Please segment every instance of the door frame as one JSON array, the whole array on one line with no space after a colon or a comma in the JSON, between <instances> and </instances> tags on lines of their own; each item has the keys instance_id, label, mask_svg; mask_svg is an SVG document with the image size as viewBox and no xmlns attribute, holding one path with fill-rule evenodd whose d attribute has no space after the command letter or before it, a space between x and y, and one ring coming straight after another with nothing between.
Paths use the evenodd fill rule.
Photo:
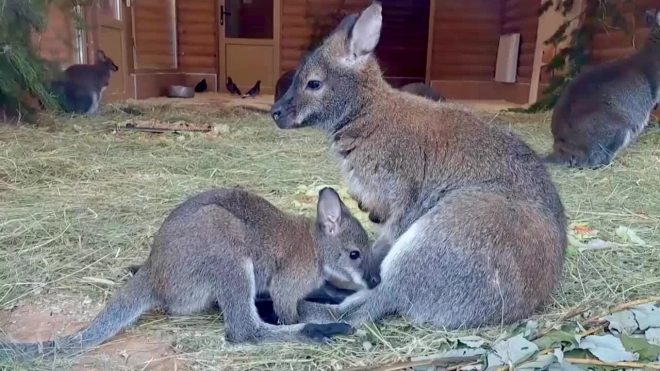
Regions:
<instances>
[{"instance_id":1,"label":"door frame","mask_svg":"<svg viewBox=\"0 0 660 371\"><path fill-rule=\"evenodd\" d=\"M116 0L118 5L121 6L120 12L121 20L116 20L123 31L122 50L123 58L122 62L123 66L117 73L123 73L126 84L126 88L124 94L108 95L104 94L103 101L108 102L119 101L135 97L135 82L132 76L133 72L132 57L132 36L130 7L127 6L127 0ZM96 60L96 53L99 43L99 36L101 28L101 22L100 9L93 5L81 9L86 27L86 31L81 33L79 44L85 46L84 52L79 52L80 57L85 57L81 63L89 63Z\"/></svg>"},{"instance_id":2,"label":"door frame","mask_svg":"<svg viewBox=\"0 0 660 371\"><path fill-rule=\"evenodd\" d=\"M271 42L266 39L239 39L245 45L272 45L273 49L273 61L272 65L273 73L273 80L275 84L280 76L280 55L282 0L273 0L273 37ZM226 48L225 35L225 26L220 24L220 12L221 6L225 6L225 0L218 0L216 4L218 36L218 67L217 92L225 92L224 86L227 78L226 69L226 57L225 52ZM273 86L273 93L274 95L275 86Z\"/></svg>"}]
</instances>

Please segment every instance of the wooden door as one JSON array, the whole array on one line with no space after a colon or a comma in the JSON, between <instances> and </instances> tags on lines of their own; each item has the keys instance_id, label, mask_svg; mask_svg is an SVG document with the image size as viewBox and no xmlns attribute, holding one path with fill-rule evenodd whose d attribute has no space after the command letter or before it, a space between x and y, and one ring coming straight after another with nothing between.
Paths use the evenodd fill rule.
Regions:
<instances>
[{"instance_id":1,"label":"wooden door","mask_svg":"<svg viewBox=\"0 0 660 371\"><path fill-rule=\"evenodd\" d=\"M220 87L219 91L226 92L225 83L229 76L244 94L260 79L261 94L273 94L275 84L279 76L279 38L280 16L280 0L219 0L219 39L220 43L219 63Z\"/></svg>"},{"instance_id":2,"label":"wooden door","mask_svg":"<svg viewBox=\"0 0 660 371\"><path fill-rule=\"evenodd\" d=\"M127 55L128 50L130 50L127 46L128 13L126 8L130 5L130 0L99 0L96 14L97 26L95 30L96 45L98 49L103 50L108 57L112 59L119 68L117 72L112 73L110 82L108 87L103 94L103 102L109 102L123 100L130 98L134 95L133 81L130 77ZM96 49L92 51L93 61L96 61Z\"/></svg>"}]
</instances>

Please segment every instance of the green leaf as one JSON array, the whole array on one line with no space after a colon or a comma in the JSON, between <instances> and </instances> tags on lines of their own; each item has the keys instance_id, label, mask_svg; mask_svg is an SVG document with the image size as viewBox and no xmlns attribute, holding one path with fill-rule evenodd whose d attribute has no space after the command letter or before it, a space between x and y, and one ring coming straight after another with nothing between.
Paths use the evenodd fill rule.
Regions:
<instances>
[{"instance_id":1,"label":"green leaf","mask_svg":"<svg viewBox=\"0 0 660 371\"><path fill-rule=\"evenodd\" d=\"M639 246L645 246L646 242L639 237L637 235L635 231L627 227L623 226L619 226L616 231L617 236L623 240Z\"/></svg>"},{"instance_id":2,"label":"green leaf","mask_svg":"<svg viewBox=\"0 0 660 371\"><path fill-rule=\"evenodd\" d=\"M576 339L576 335L563 331L557 330L553 330L544 336L534 341L534 342L540 349L544 349L557 348L562 346L566 344L572 344L576 346L579 344L579 340Z\"/></svg>"},{"instance_id":3,"label":"green leaf","mask_svg":"<svg viewBox=\"0 0 660 371\"><path fill-rule=\"evenodd\" d=\"M625 334L621 334L621 341L624 347L628 351L633 352L638 354L640 362L655 362L660 356L660 346L654 345L649 343L646 339L642 338L637 338L629 336Z\"/></svg>"},{"instance_id":4,"label":"green leaf","mask_svg":"<svg viewBox=\"0 0 660 371\"><path fill-rule=\"evenodd\" d=\"M607 363L637 361L640 356L625 349L620 338L618 338L611 334L607 334L605 335L597 336L593 335L583 338L580 342L580 348L587 350L600 360Z\"/></svg>"}]
</instances>

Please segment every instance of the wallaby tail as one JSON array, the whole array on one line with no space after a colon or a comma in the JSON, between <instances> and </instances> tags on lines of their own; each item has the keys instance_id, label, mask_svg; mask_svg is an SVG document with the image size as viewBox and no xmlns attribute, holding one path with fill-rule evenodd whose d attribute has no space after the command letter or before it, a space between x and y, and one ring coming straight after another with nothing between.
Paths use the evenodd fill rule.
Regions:
<instances>
[{"instance_id":1,"label":"wallaby tail","mask_svg":"<svg viewBox=\"0 0 660 371\"><path fill-rule=\"evenodd\" d=\"M94 319L88 327L74 334L58 339L41 343L22 343L0 342L0 358L7 357L35 357L40 354L51 354L57 351L68 353L76 351L81 351L87 348L99 345L133 323L146 311L155 307L159 303L151 288L148 269L142 268L112 298L108 304Z\"/></svg>"}]
</instances>

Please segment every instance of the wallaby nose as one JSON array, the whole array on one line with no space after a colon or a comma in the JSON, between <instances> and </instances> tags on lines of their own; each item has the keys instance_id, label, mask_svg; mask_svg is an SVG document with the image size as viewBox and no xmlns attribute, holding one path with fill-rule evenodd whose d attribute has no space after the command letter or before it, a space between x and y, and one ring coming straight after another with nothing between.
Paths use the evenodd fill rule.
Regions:
<instances>
[{"instance_id":1,"label":"wallaby nose","mask_svg":"<svg viewBox=\"0 0 660 371\"><path fill-rule=\"evenodd\" d=\"M368 288L371 289L375 288L379 283L380 285L381 280L380 276L376 275L369 278L367 281Z\"/></svg>"},{"instance_id":2,"label":"wallaby nose","mask_svg":"<svg viewBox=\"0 0 660 371\"><path fill-rule=\"evenodd\" d=\"M274 106L273 107L271 110L271 116L276 123L281 116L281 110L278 108Z\"/></svg>"}]
</instances>

